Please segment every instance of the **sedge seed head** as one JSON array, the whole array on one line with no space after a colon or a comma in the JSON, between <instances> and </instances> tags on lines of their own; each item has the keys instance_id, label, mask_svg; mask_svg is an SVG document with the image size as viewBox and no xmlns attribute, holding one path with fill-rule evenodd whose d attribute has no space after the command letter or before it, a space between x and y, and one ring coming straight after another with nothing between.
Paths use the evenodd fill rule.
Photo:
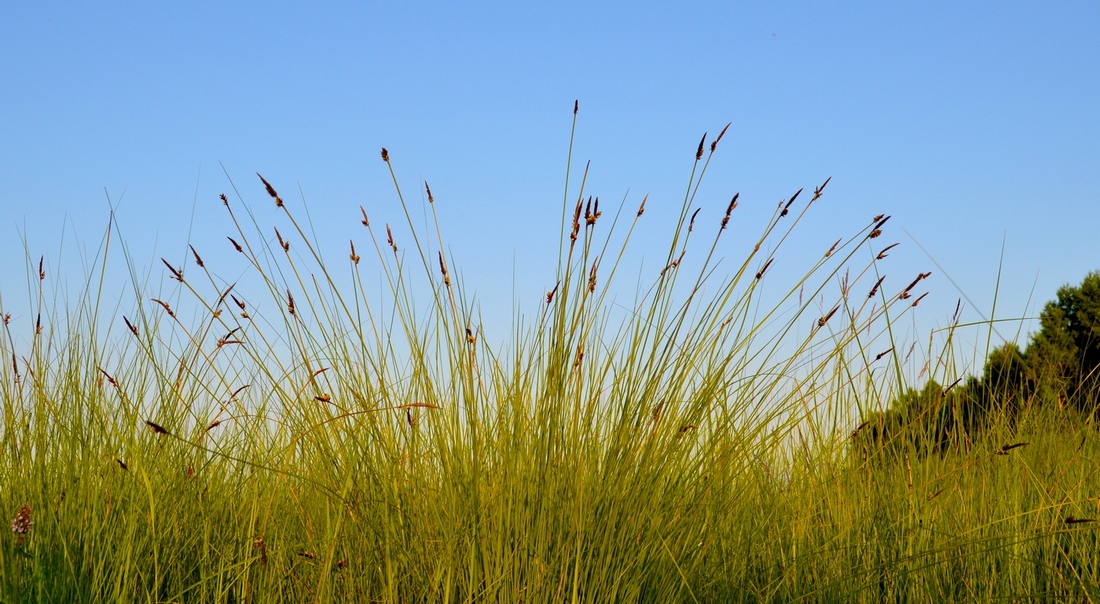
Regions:
<instances>
[{"instance_id":1,"label":"sedge seed head","mask_svg":"<svg viewBox=\"0 0 1100 604\"><path fill-rule=\"evenodd\" d=\"M23 504L18 510L12 521L11 525L13 533L22 536L28 534L34 523L32 517L32 512L29 504Z\"/></svg>"}]
</instances>

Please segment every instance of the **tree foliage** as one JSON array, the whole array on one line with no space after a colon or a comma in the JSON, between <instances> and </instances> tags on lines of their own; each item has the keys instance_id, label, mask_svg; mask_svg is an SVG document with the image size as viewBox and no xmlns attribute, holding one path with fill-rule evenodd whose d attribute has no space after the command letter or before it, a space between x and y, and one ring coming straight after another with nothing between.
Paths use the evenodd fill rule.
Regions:
<instances>
[{"instance_id":1,"label":"tree foliage","mask_svg":"<svg viewBox=\"0 0 1100 604\"><path fill-rule=\"evenodd\" d=\"M1056 298L1045 305L1039 317L1040 327L1025 350L1012 341L994 349L987 358L981 376L971 376L958 386L945 388L934 380L927 382L921 390L909 389L900 395L885 412L873 412L864 424L858 450L866 452L868 446L883 451L914 450L916 454L941 453L950 448L968 449L972 440L994 425L1013 427L1024 413L1037 408L1074 412L1096 419L1100 417L1100 275L1099 271L1088 274L1080 285L1060 287Z\"/></svg>"}]
</instances>

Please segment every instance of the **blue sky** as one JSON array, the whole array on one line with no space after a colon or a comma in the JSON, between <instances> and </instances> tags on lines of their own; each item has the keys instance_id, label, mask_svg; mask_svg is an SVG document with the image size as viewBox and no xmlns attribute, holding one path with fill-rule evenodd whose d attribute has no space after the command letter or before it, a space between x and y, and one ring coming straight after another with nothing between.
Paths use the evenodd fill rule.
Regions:
<instances>
[{"instance_id":1,"label":"blue sky","mask_svg":"<svg viewBox=\"0 0 1100 604\"><path fill-rule=\"evenodd\" d=\"M72 242L94 249L106 228L109 196L117 206L119 225L137 264L151 268L162 255L181 263L189 241L211 262L229 257L229 225L216 196L232 190L222 166L255 209L270 210L254 173L261 172L295 205L304 196L328 257L343 258L362 204L376 221L398 224L402 218L379 148L388 147L403 188L418 203L421 178L431 183L453 255L466 282L492 314L508 310L513 296L530 301L551 285L573 100L581 101L574 160L593 162L587 192L632 206L649 193L648 218L633 248L650 263L664 254L668 222L678 209L698 138L732 122L700 195L700 206L719 217L733 192L740 192L745 233L755 233L780 199L833 176L824 202L810 218L797 245L815 252L883 212L893 216L886 235L902 244L894 256L899 287L919 270L934 270L920 320L934 326L950 315L960 294L905 233L910 232L985 314L990 310L1001 264L999 316L1021 316L1100 265L1100 3L867 3L668 4L614 3L385 4L7 3L0 10L0 287L6 309L27 324L23 237L33 259L43 255L66 275L81 270Z\"/></svg>"}]
</instances>

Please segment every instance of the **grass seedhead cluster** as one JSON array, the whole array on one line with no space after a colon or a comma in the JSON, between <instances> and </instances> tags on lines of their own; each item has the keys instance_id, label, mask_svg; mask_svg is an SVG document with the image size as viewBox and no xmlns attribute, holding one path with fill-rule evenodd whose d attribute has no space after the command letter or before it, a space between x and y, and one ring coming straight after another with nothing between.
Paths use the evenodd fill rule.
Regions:
<instances>
[{"instance_id":1,"label":"grass seedhead cluster","mask_svg":"<svg viewBox=\"0 0 1100 604\"><path fill-rule=\"evenodd\" d=\"M516 317L505 345L495 348L489 332L503 326L480 317L442 234L431 189L424 182L434 233L416 229L387 149L380 151L393 179L398 204L374 211L397 214L380 239L360 206L363 240L350 240L350 263L326 264L296 209L261 175L259 184L275 204L258 209L220 195L232 255L189 247L186 267L162 258L169 280L155 296L141 284L128 317L108 310L95 279L74 307L48 313L44 264L38 264L38 318L25 347L11 333L17 326L4 314L0 439L0 509L12 510L12 534L0 541L0 601L299 602L686 602L992 600L1010 596L1096 598L1100 565L1092 523L1100 490L1093 463L1100 448L1091 433L1074 434L1082 446L1071 453L1053 439L992 433L1002 444L944 456L929 456L860 420L902 393L904 370L893 328L920 300L905 302L929 274L890 294L881 271L888 247L876 242L888 217L877 216L791 277L778 269L798 262L783 251L830 181L816 185L811 201L782 200L754 239L738 220L738 194L714 206L699 187L728 125L716 139L701 138L659 270L642 271L643 285L631 305L622 304L615 277L638 244L630 238L646 210L601 209L598 198L566 180L557 265L530 315ZM113 250L110 230L97 260L101 279ZM732 265L721 259L740 246L750 251ZM373 249L378 273L356 252Z\"/></svg>"}]
</instances>

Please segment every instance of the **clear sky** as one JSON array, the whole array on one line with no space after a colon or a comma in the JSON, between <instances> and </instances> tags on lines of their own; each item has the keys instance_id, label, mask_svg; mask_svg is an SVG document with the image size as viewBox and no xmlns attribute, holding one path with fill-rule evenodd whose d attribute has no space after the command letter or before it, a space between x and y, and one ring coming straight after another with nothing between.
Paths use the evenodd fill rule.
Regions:
<instances>
[{"instance_id":1,"label":"clear sky","mask_svg":"<svg viewBox=\"0 0 1100 604\"><path fill-rule=\"evenodd\" d=\"M700 205L717 220L733 192L740 192L745 233L755 233L779 200L833 176L823 203L811 217L798 244L815 253L884 212L893 216L886 235L898 242L896 287L920 270L934 271L921 315L932 325L952 314L959 292L902 230L910 232L986 315L991 309L999 265L1003 266L997 315L1022 316L1100 264L1100 4L1049 2L751 3L439 3L3 3L0 15L0 294L23 326L34 319L17 309L26 299L23 237L30 255L79 274L73 242L95 249L106 227L110 198L134 260L160 280L159 256L181 263L189 240L213 263L229 256L229 226L216 195L233 190L221 165L268 225L276 219L253 173L262 172L290 203L306 201L329 258L345 258L348 237L363 238L357 216L362 203L376 222L403 222L379 148L388 147L404 190L419 204L421 178L431 184L456 263L490 312L507 311L513 295L525 302L550 288L573 101L580 99L575 162L593 161L588 191L615 204L628 194L628 207L649 193L648 218L634 249L653 266L664 252L667 223L679 205L699 137L732 122L700 195Z\"/></svg>"}]
</instances>

